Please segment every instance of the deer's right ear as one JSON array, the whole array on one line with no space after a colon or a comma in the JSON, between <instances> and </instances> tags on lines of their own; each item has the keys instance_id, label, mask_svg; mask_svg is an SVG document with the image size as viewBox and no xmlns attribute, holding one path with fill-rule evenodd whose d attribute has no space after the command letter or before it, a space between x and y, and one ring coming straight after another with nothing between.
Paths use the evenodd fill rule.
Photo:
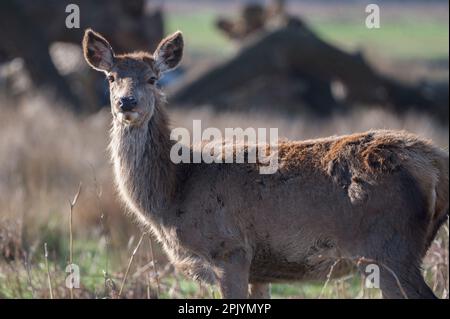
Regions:
<instances>
[{"instance_id":1,"label":"deer's right ear","mask_svg":"<svg viewBox=\"0 0 450 319\"><path fill-rule=\"evenodd\" d=\"M180 62L182 58L184 45L183 37L181 32L178 31L162 40L158 46L154 53L155 65L159 72L163 73L170 70L175 68Z\"/></svg>"},{"instance_id":2,"label":"deer's right ear","mask_svg":"<svg viewBox=\"0 0 450 319\"><path fill-rule=\"evenodd\" d=\"M114 53L112 48L106 39L99 34L95 32L91 29L87 29L85 32L82 44L83 48L83 53L86 60L89 65L96 70L106 72L110 71L113 65L114 61Z\"/></svg>"}]
</instances>

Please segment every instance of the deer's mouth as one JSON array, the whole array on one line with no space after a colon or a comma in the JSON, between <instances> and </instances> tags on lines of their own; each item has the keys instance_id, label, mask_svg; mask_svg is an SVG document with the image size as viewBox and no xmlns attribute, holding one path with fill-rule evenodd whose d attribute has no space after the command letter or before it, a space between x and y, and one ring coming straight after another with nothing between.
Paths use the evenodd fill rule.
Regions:
<instances>
[{"instance_id":1,"label":"deer's mouth","mask_svg":"<svg viewBox=\"0 0 450 319\"><path fill-rule=\"evenodd\" d=\"M139 113L134 111L126 111L122 112L122 111L117 113L118 120L123 123L128 124L135 122L139 117Z\"/></svg>"}]
</instances>

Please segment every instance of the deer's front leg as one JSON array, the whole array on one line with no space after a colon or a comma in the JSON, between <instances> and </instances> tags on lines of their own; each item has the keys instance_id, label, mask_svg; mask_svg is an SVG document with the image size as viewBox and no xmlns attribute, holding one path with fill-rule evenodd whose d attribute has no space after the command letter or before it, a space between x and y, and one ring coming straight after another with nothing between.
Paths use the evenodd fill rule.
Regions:
<instances>
[{"instance_id":1,"label":"deer's front leg","mask_svg":"<svg viewBox=\"0 0 450 319\"><path fill-rule=\"evenodd\" d=\"M270 291L270 284L264 283L251 283L253 284L249 284L249 298L254 299L269 299L271 298Z\"/></svg>"},{"instance_id":2,"label":"deer's front leg","mask_svg":"<svg viewBox=\"0 0 450 319\"><path fill-rule=\"evenodd\" d=\"M229 299L244 299L248 298L248 292L249 274L250 262L246 256L245 252L243 250L239 249L226 254L219 264L217 274L219 286L221 292L222 298Z\"/></svg>"}]
</instances>

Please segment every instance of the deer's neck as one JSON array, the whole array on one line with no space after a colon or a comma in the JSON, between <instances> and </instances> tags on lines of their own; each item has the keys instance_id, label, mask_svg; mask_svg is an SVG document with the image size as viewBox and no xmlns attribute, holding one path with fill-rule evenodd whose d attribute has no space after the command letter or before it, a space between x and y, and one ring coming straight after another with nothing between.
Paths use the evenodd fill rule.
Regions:
<instances>
[{"instance_id":1,"label":"deer's neck","mask_svg":"<svg viewBox=\"0 0 450 319\"><path fill-rule=\"evenodd\" d=\"M130 127L124 126L114 120L111 135L111 150L116 181L120 194L130 209L146 222L148 218L160 217L169 206L175 187L175 168L170 159L170 135L166 115L158 106L146 127Z\"/></svg>"}]
</instances>

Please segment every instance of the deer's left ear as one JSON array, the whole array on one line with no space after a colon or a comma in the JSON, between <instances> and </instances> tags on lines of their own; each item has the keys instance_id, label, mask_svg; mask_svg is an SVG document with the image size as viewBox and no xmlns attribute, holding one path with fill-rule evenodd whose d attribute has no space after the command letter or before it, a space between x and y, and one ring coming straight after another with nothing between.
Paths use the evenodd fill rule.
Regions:
<instances>
[{"instance_id":1,"label":"deer's left ear","mask_svg":"<svg viewBox=\"0 0 450 319\"><path fill-rule=\"evenodd\" d=\"M108 72L112 68L114 61L114 54L113 50L107 40L102 36L91 29L87 29L85 32L82 44L84 56L89 65L93 68L99 71Z\"/></svg>"},{"instance_id":2,"label":"deer's left ear","mask_svg":"<svg viewBox=\"0 0 450 319\"><path fill-rule=\"evenodd\" d=\"M156 68L162 73L168 71L177 67L181 60L182 59L184 43L182 34L179 30L171 35L162 40L158 46L154 53L154 59Z\"/></svg>"}]
</instances>

